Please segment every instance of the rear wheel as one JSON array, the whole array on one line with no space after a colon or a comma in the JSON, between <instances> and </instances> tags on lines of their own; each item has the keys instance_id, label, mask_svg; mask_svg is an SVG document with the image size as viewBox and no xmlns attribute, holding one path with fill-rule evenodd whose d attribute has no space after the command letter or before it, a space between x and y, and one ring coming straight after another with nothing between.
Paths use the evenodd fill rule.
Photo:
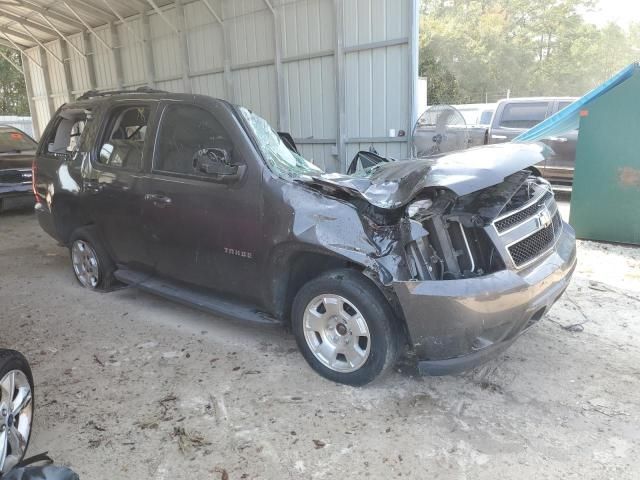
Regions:
<instances>
[{"instance_id":1,"label":"rear wheel","mask_svg":"<svg viewBox=\"0 0 640 480\"><path fill-rule=\"evenodd\" d=\"M31 370L27 361L19 352L11 350L0 350L0 477L10 470L22 460L26 452L30 438L33 419L33 380Z\"/></svg>"},{"instance_id":2,"label":"rear wheel","mask_svg":"<svg viewBox=\"0 0 640 480\"><path fill-rule=\"evenodd\" d=\"M111 286L113 282L113 273L115 269L114 263L97 237L93 228L89 227L84 227L77 230L72 234L70 244L70 254L74 273L79 283L86 288L93 290L108 290Z\"/></svg>"},{"instance_id":3,"label":"rear wheel","mask_svg":"<svg viewBox=\"0 0 640 480\"><path fill-rule=\"evenodd\" d=\"M341 270L323 275L307 283L296 296L292 310L292 328L301 352L311 367L324 377L336 382L351 385L364 385L386 374L394 366L399 350L399 340L398 327L387 301L371 281L357 271Z\"/></svg>"}]
</instances>

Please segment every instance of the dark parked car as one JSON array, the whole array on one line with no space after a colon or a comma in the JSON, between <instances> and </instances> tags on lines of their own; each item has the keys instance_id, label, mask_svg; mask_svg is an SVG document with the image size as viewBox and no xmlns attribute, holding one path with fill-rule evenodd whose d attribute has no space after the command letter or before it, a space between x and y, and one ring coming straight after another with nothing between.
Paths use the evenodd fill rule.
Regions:
<instances>
[{"instance_id":1,"label":"dark parked car","mask_svg":"<svg viewBox=\"0 0 640 480\"><path fill-rule=\"evenodd\" d=\"M565 97L552 98L542 97L532 97L530 98L514 98L499 101L493 116L488 137L488 144L494 144L508 142L574 102L577 98ZM573 181L578 131L574 130L559 137L553 137L542 141L551 148L553 153L535 166L537 172L555 185L571 185Z\"/></svg>"},{"instance_id":2,"label":"dark parked car","mask_svg":"<svg viewBox=\"0 0 640 480\"><path fill-rule=\"evenodd\" d=\"M294 152L264 120L245 108L204 96L146 92L87 95L59 109L42 136L37 155L34 183L39 223L55 239L70 248L71 262L79 283L90 289L108 289L116 280L225 316L266 324L289 324L305 359L319 374L338 382L361 386L389 370L406 346L417 355L421 372L432 374L454 373L473 366L501 352L548 311L566 288L576 263L574 231L561 218L548 183L532 175L528 167L543 160L544 149L538 145L509 145L482 147L432 160L385 161L351 175L327 174Z\"/></svg>"},{"instance_id":3,"label":"dark parked car","mask_svg":"<svg viewBox=\"0 0 640 480\"><path fill-rule=\"evenodd\" d=\"M32 167L37 147L37 143L25 133L11 126L0 125L0 212L17 208L22 208L34 205L34 196L32 190Z\"/></svg>"}]
</instances>

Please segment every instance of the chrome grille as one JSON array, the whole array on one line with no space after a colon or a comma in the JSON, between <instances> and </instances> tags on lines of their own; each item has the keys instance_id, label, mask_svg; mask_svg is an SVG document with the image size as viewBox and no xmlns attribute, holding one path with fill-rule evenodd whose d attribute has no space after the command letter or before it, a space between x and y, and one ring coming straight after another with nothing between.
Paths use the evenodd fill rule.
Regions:
<instances>
[{"instance_id":1,"label":"chrome grille","mask_svg":"<svg viewBox=\"0 0 640 480\"><path fill-rule=\"evenodd\" d=\"M495 222L494 224L498 232L501 233L521 223L529 218L539 211L543 206L553 195L551 192L547 192L535 203L524 209L518 211Z\"/></svg>"},{"instance_id":2,"label":"chrome grille","mask_svg":"<svg viewBox=\"0 0 640 480\"><path fill-rule=\"evenodd\" d=\"M547 183L537 179L529 179L519 190L518 198L510 202L500 216L493 221L491 226L487 228L487 232L503 257L504 261L517 269L524 268L553 249L562 231L563 223L556 204L553 193Z\"/></svg>"},{"instance_id":3,"label":"chrome grille","mask_svg":"<svg viewBox=\"0 0 640 480\"><path fill-rule=\"evenodd\" d=\"M552 219L551 224L544 228L510 246L508 249L516 267L520 267L530 262L541 255L552 247L561 230L562 224L559 212L556 212Z\"/></svg>"}]
</instances>

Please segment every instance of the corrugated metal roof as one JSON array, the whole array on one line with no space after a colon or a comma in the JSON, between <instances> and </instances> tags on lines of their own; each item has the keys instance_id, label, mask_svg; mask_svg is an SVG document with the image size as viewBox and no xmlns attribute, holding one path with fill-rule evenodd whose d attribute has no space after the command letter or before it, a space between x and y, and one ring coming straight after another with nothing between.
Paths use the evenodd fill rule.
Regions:
<instances>
[{"instance_id":1,"label":"corrugated metal roof","mask_svg":"<svg viewBox=\"0 0 640 480\"><path fill-rule=\"evenodd\" d=\"M154 2L159 8L174 2L170 0L155 0L151 3L144 0L2 0L0 12L0 44L21 48L35 46L40 42L45 43L86 29L83 22L91 27L95 27L137 14L150 7Z\"/></svg>"},{"instance_id":2,"label":"corrugated metal roof","mask_svg":"<svg viewBox=\"0 0 640 480\"><path fill-rule=\"evenodd\" d=\"M145 85L174 92L198 93L221 98L249 107L280 129L291 132L303 153L328 171L344 170L348 160L359 150L373 148L382 154L400 158L408 156L407 139L415 119L415 80L417 76L417 0L0 0L0 42L21 48L28 96L37 134L41 133L58 106L92 89L101 91L138 88Z\"/></svg>"}]
</instances>

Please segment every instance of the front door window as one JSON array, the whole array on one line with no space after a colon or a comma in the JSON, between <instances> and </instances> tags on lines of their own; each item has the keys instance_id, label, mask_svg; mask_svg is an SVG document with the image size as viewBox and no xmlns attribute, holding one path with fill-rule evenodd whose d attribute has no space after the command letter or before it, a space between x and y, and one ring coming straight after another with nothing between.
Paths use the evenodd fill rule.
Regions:
<instances>
[{"instance_id":1,"label":"front door window","mask_svg":"<svg viewBox=\"0 0 640 480\"><path fill-rule=\"evenodd\" d=\"M218 120L209 112L201 108L190 105L173 105L168 107L163 116L158 138L158 147L153 166L154 171L208 178L209 174L199 159L203 157L201 152L206 151L210 152L210 156L215 156L229 164L235 162L232 144L228 135Z\"/></svg>"}]
</instances>

